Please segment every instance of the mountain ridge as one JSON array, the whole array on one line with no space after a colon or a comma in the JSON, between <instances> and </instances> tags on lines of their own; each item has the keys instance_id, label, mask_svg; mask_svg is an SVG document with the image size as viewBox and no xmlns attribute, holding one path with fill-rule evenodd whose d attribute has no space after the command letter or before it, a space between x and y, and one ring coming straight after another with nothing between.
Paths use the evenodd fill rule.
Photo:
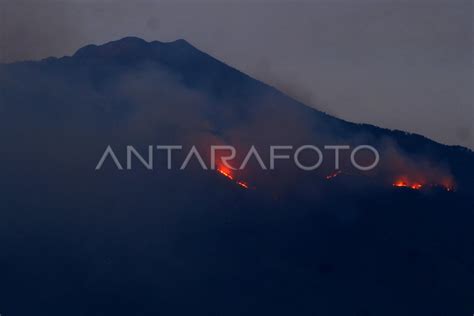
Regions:
<instances>
[{"instance_id":1,"label":"mountain ridge","mask_svg":"<svg viewBox=\"0 0 474 316\"><path fill-rule=\"evenodd\" d=\"M470 178L474 178L474 168L469 167L474 159L474 152L468 148L457 145L445 145L419 134L379 127L371 124L350 122L310 107L273 87L252 77L198 49L183 39L167 42L154 41L149 42L137 37L127 37L100 45L88 45L79 49L71 56L44 59L40 61L12 63L0 66L0 85L6 88L0 96L0 101L5 100L5 110L21 96L27 99L29 94L38 96L25 101L29 107L38 107L38 102L46 102L48 110L38 114L46 120L53 115L68 121L73 116L79 126L92 119L100 126L107 126L117 119L123 120L138 109L140 100L156 103L174 103L176 107L181 107L179 99L185 95L198 93L200 106L192 106L192 99L185 101L192 108L177 110L171 119L178 122L181 113L194 112L195 120L208 121L210 134L224 140L232 130L238 129L240 136L249 137L267 135L275 143L289 137L281 134L281 127L286 125L287 130L299 130L289 143L299 142L298 137L306 138L312 134L308 140L329 139L333 142L351 144L356 146L362 142L381 148L391 147L390 152L400 152L402 156L411 156L409 160L422 160L451 170L464 186L473 187ZM73 113L77 110L76 106L91 113L81 121ZM129 83L133 84L133 100L126 101L131 95L123 93L129 90ZM269 117L275 121L270 127L264 127ZM73 102L79 104L68 107L60 105ZM110 105L106 110L101 104L105 100ZM248 135L250 123L254 136ZM78 94L79 98L70 99L71 94ZM177 94L165 87L171 85ZM14 111L21 111L21 107L16 106ZM156 108L153 112L165 110ZM23 114L33 115L31 111ZM78 100L87 96L82 102Z\"/></svg>"},{"instance_id":2,"label":"mountain ridge","mask_svg":"<svg viewBox=\"0 0 474 316\"><path fill-rule=\"evenodd\" d=\"M184 39L178 39L167 42L162 42L157 40L151 41L147 41L139 37L132 36L128 36L117 40L107 42L103 44L90 44L77 49L75 53L70 56L56 57L49 57L36 61L21 61L12 63L0 64L0 66L11 66L25 64L52 63L67 60L81 59L82 60L120 59L125 58L128 62L139 61L143 61L143 59L159 60L163 57L163 53L169 53L168 50L172 50L174 54L179 50L185 50L208 57L214 62L229 68L243 76L261 84L273 90L277 93L295 102L331 119L337 120L345 124L353 125L371 129L378 129L384 133L395 133L403 137L414 137L421 138L437 146L441 146L455 150L472 154L474 153L473 149L457 144L446 144L432 139L424 135L397 129L390 129L376 125L367 123L355 123L327 113L314 106L307 105L295 99L291 96L264 82L260 81L230 65L225 63L203 51L197 48Z\"/></svg>"}]
</instances>

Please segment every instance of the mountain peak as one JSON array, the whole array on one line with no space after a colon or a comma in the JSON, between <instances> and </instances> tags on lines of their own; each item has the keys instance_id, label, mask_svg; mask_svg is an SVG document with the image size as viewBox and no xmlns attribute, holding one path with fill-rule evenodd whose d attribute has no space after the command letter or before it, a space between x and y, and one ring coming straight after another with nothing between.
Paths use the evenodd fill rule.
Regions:
<instances>
[{"instance_id":1,"label":"mountain peak","mask_svg":"<svg viewBox=\"0 0 474 316\"><path fill-rule=\"evenodd\" d=\"M190 43L183 39L177 39L175 40L164 44L179 45L186 45L193 46Z\"/></svg>"},{"instance_id":2,"label":"mountain peak","mask_svg":"<svg viewBox=\"0 0 474 316\"><path fill-rule=\"evenodd\" d=\"M114 41L109 42L101 45L88 45L79 49L72 57L85 58L113 58L128 59L149 58L154 56L160 48L169 47L194 47L183 39L179 39L169 42L162 42L158 41L148 42L141 38L130 36Z\"/></svg>"}]
</instances>

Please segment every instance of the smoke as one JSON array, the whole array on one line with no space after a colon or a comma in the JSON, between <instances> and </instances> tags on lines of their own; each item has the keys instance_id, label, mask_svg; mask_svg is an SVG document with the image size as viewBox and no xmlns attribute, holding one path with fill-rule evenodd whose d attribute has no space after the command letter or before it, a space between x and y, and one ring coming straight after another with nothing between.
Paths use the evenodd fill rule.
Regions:
<instances>
[{"instance_id":1,"label":"smoke","mask_svg":"<svg viewBox=\"0 0 474 316\"><path fill-rule=\"evenodd\" d=\"M0 80L6 91L2 96L3 111L2 122L20 141L4 140L11 146L9 156L23 155L26 147L29 158L36 161L46 160L53 166L59 163L66 169L72 164L77 171L86 168L92 170L108 145L123 149L126 145L142 146L179 144L184 146L184 152L176 158L181 160L193 144L203 149L208 162L210 145L233 145L238 151L236 162L237 167L251 147L255 146L268 166L270 146L288 146L315 145L324 151L324 163L315 172L300 172L292 161L279 161L277 171L263 171L256 161L251 161L247 168L240 172L242 177L252 183L281 192L296 190L314 193L326 176L334 172L334 152L325 150L323 145L348 145L352 148L365 143L378 149L381 155L380 166L370 172L362 173L350 165L350 151L344 151L340 156L342 176L364 176L377 178L381 183L390 184L398 177L405 176L424 183L454 183L453 177L448 167L431 156L405 152L398 144L395 136L388 141L381 136L387 134L380 129L343 122L317 112L279 93L245 77L245 84L241 85L240 79L221 86L221 79L201 77L198 88L184 78L180 71L173 71L159 63L151 61L125 66L110 59L96 64L72 64L68 58L60 60L49 60L35 65L27 64L4 68L5 72L0 71ZM358 155L359 163L369 165L374 158L369 152ZM215 94L213 86L226 93ZM32 134L32 138L21 137L24 133ZM62 67L46 67L57 64ZM314 156L307 161L314 162ZM293 155L294 150L286 154Z\"/></svg>"},{"instance_id":2,"label":"smoke","mask_svg":"<svg viewBox=\"0 0 474 316\"><path fill-rule=\"evenodd\" d=\"M455 179L448 164L441 161L436 161L431 157L426 156L422 154L410 154L401 149L397 144L390 140L384 140L380 147L381 149L382 163L379 174L387 181L395 182L400 181L411 183L418 183L424 185L438 185L447 188L452 188L456 186Z\"/></svg>"},{"instance_id":3,"label":"smoke","mask_svg":"<svg viewBox=\"0 0 474 316\"><path fill-rule=\"evenodd\" d=\"M325 103L317 94L315 90L309 88L302 78L296 73L286 73L285 76L281 76L275 69L275 67L269 58L262 58L256 63L255 67L252 71L253 75L268 84L283 92L289 96L309 106L311 106L331 115L337 115L334 112L334 108Z\"/></svg>"},{"instance_id":4,"label":"smoke","mask_svg":"<svg viewBox=\"0 0 474 316\"><path fill-rule=\"evenodd\" d=\"M204 50L270 84L296 99L325 112L353 121L368 122L381 126L412 131L435 138L439 141L470 146L473 140L469 117L472 113L470 86L472 82L470 68L472 52L470 25L471 1L415 1L396 3L392 1L370 1L361 6L354 6L346 0L329 5L325 1L305 4L273 3L270 11L267 3L236 3L147 1L87 1L67 0L63 1L3 0L0 10L0 62L37 59L53 56L71 55L77 48L93 43L98 44L131 35L151 40L170 40L185 38Z\"/></svg>"}]
</instances>

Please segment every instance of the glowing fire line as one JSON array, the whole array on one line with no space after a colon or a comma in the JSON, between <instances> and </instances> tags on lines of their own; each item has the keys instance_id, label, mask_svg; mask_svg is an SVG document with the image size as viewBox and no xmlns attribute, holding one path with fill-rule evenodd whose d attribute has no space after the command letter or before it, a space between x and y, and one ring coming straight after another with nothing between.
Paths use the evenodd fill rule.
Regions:
<instances>
[{"instance_id":1,"label":"glowing fire line","mask_svg":"<svg viewBox=\"0 0 474 316\"><path fill-rule=\"evenodd\" d=\"M402 180L398 181L397 181L394 183L393 184L394 187L403 187L410 188L414 190L418 190L422 188L423 186L422 184L415 182L410 184L404 181L400 181Z\"/></svg>"},{"instance_id":2,"label":"glowing fire line","mask_svg":"<svg viewBox=\"0 0 474 316\"><path fill-rule=\"evenodd\" d=\"M231 180L235 180L234 179L231 174L225 171L220 168L216 170L223 175Z\"/></svg>"},{"instance_id":3,"label":"glowing fire line","mask_svg":"<svg viewBox=\"0 0 474 316\"><path fill-rule=\"evenodd\" d=\"M402 188L408 188L414 190L420 190L426 188L426 187L431 188L442 188L447 191L450 192L454 191L454 189L452 185L441 184L431 183L427 184L423 184L419 182L414 181L402 180L396 180L392 185L393 187Z\"/></svg>"},{"instance_id":4,"label":"glowing fire line","mask_svg":"<svg viewBox=\"0 0 474 316\"><path fill-rule=\"evenodd\" d=\"M245 182L239 181L238 180L237 184L246 189L250 188L249 187Z\"/></svg>"},{"instance_id":5,"label":"glowing fire line","mask_svg":"<svg viewBox=\"0 0 474 316\"><path fill-rule=\"evenodd\" d=\"M245 189L249 189L249 185L245 182L241 180L236 180L229 171L225 170L222 168L217 168L217 170L220 174L224 176L230 180L234 182L241 187Z\"/></svg>"}]
</instances>

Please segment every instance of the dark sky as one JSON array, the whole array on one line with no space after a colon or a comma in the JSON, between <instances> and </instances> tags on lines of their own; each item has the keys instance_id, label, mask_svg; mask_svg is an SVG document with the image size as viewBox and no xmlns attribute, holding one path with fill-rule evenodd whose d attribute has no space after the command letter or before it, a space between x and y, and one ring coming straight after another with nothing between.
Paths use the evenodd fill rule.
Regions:
<instances>
[{"instance_id":1,"label":"dark sky","mask_svg":"<svg viewBox=\"0 0 474 316\"><path fill-rule=\"evenodd\" d=\"M420 133L443 143L458 144L474 148L473 61L473 2L468 0L320 0L294 2L280 0L254 1L208 1L202 0L184 1L54 0L0 0L0 61L6 62L71 54L80 47L92 43L99 44L131 35L151 40L170 41L182 37L197 47L255 77L275 86L294 97L310 105L349 121L372 123L380 126Z\"/></svg>"}]
</instances>

